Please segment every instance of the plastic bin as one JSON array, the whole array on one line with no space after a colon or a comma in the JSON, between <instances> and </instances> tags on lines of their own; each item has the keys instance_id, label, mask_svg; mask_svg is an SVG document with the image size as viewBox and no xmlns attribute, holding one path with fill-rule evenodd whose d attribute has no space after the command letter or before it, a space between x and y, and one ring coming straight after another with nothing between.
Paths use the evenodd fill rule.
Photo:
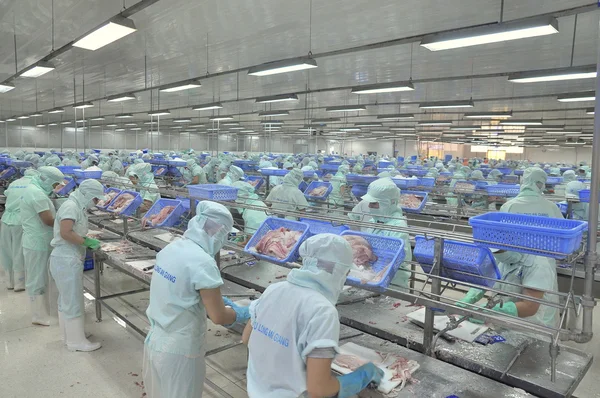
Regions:
<instances>
[{"instance_id":1,"label":"plastic bin","mask_svg":"<svg viewBox=\"0 0 600 398\"><path fill-rule=\"evenodd\" d=\"M485 190L488 185L489 185L488 181L475 181L476 183L476 189L479 190Z\"/></svg>"},{"instance_id":2,"label":"plastic bin","mask_svg":"<svg viewBox=\"0 0 600 398\"><path fill-rule=\"evenodd\" d=\"M413 178L400 178L394 177L396 178L392 178L392 180L396 185L398 188L403 189L409 188L411 187L415 187L419 185L419 179Z\"/></svg>"},{"instance_id":3,"label":"plastic bin","mask_svg":"<svg viewBox=\"0 0 600 398\"><path fill-rule=\"evenodd\" d=\"M211 184L200 184L198 185L188 185L188 192L191 197L211 200L224 201L233 201L237 199L237 188L225 185Z\"/></svg>"},{"instance_id":4,"label":"plastic bin","mask_svg":"<svg viewBox=\"0 0 600 398\"><path fill-rule=\"evenodd\" d=\"M480 242L486 246L501 249L556 258L563 258L577 250L581 243L583 233L587 228L587 222L581 221L498 212L492 212L469 218L469 223L473 229L473 239ZM545 251L560 253L556 254L545 253Z\"/></svg>"},{"instance_id":5,"label":"plastic bin","mask_svg":"<svg viewBox=\"0 0 600 398\"><path fill-rule=\"evenodd\" d=\"M75 170L80 170L80 167L78 166L58 166L57 168L65 175L74 175Z\"/></svg>"},{"instance_id":6,"label":"plastic bin","mask_svg":"<svg viewBox=\"0 0 600 398\"><path fill-rule=\"evenodd\" d=\"M108 201L104 206L95 206L98 208L104 210L106 210L112 202L122 191L122 190L115 188L112 187L110 188L105 189L105 195L107 195L112 192L116 192L117 193L115 197L113 197L113 199Z\"/></svg>"},{"instance_id":7,"label":"plastic bin","mask_svg":"<svg viewBox=\"0 0 600 398\"><path fill-rule=\"evenodd\" d=\"M517 184L519 181L519 176L515 175L504 175L500 177L500 181L503 183L508 184Z\"/></svg>"},{"instance_id":8,"label":"plastic bin","mask_svg":"<svg viewBox=\"0 0 600 398\"><path fill-rule=\"evenodd\" d=\"M86 271L95 269L94 268L94 261L92 252L86 251L86 256L84 262L84 266L83 270Z\"/></svg>"},{"instance_id":9,"label":"plastic bin","mask_svg":"<svg viewBox=\"0 0 600 398\"><path fill-rule=\"evenodd\" d=\"M404 240L388 237L386 237L349 230L342 232L341 236L350 235L360 236L368 241L372 248L374 253L377 257L377 261L372 265L372 269L378 273L384 273L379 281L373 281L363 284L360 279L351 274L346 280L346 284L356 286L366 286L383 291L388 287L405 258L404 244Z\"/></svg>"},{"instance_id":10,"label":"plastic bin","mask_svg":"<svg viewBox=\"0 0 600 398\"><path fill-rule=\"evenodd\" d=\"M241 168L242 170L247 171L253 171L257 169L258 163L254 161L248 160L236 160L232 163L236 166Z\"/></svg>"},{"instance_id":11,"label":"plastic bin","mask_svg":"<svg viewBox=\"0 0 600 398\"><path fill-rule=\"evenodd\" d=\"M76 184L76 182L74 178L69 177L65 177L63 180L64 183L65 181L65 185L57 191L56 188L54 191L57 195L62 196L66 196L71 190L75 188Z\"/></svg>"},{"instance_id":12,"label":"plastic bin","mask_svg":"<svg viewBox=\"0 0 600 398\"><path fill-rule=\"evenodd\" d=\"M547 179L546 184L549 185L554 185L561 184L563 181L563 177L559 177L549 176Z\"/></svg>"},{"instance_id":13,"label":"plastic bin","mask_svg":"<svg viewBox=\"0 0 600 398\"><path fill-rule=\"evenodd\" d=\"M560 169L561 173L563 173L568 170L574 170L574 168L572 167L561 167Z\"/></svg>"},{"instance_id":14,"label":"plastic bin","mask_svg":"<svg viewBox=\"0 0 600 398\"><path fill-rule=\"evenodd\" d=\"M427 187L434 187L435 185L436 179L433 177L424 177L417 180L419 181L418 186Z\"/></svg>"},{"instance_id":15,"label":"plastic bin","mask_svg":"<svg viewBox=\"0 0 600 398\"><path fill-rule=\"evenodd\" d=\"M393 162L389 161L379 161L378 166L378 168L382 168L384 169L390 166L392 166L394 165Z\"/></svg>"},{"instance_id":16,"label":"plastic bin","mask_svg":"<svg viewBox=\"0 0 600 398\"><path fill-rule=\"evenodd\" d=\"M177 160L168 160L167 162L169 166L174 167L185 167L187 164L187 162L183 160L181 161Z\"/></svg>"},{"instance_id":17,"label":"plastic bin","mask_svg":"<svg viewBox=\"0 0 600 398\"><path fill-rule=\"evenodd\" d=\"M500 279L501 275L494 258L490 250L486 248L473 244L460 242L449 240L444 240L442 263L441 276L464 282L471 283L486 287L493 287L495 281ZM413 254L415 258L421 265L424 272L430 273L434 262L434 253L435 239L427 239L423 236L416 236L416 242ZM481 278L483 277L492 278L493 280Z\"/></svg>"},{"instance_id":18,"label":"plastic bin","mask_svg":"<svg viewBox=\"0 0 600 398\"><path fill-rule=\"evenodd\" d=\"M32 163L27 161L13 160L9 164L16 168L27 168L32 166Z\"/></svg>"},{"instance_id":19,"label":"plastic bin","mask_svg":"<svg viewBox=\"0 0 600 398\"><path fill-rule=\"evenodd\" d=\"M261 225L246 245L244 249L245 252L262 259L279 264L284 264L288 262L293 262L297 260L299 256L298 250L301 244L309 235L309 228L308 224L300 222L274 217L268 217ZM269 232L280 228L286 228L295 231L300 231L302 234L296 243L291 249L287 257L282 259L265 255L257 252L253 250L260 240Z\"/></svg>"},{"instance_id":20,"label":"plastic bin","mask_svg":"<svg viewBox=\"0 0 600 398\"><path fill-rule=\"evenodd\" d=\"M73 172L74 176L79 180L92 179L101 179L103 171L86 171L79 169L75 169Z\"/></svg>"},{"instance_id":21,"label":"plastic bin","mask_svg":"<svg viewBox=\"0 0 600 398\"><path fill-rule=\"evenodd\" d=\"M305 191L304 196L309 200L325 200L331 192L333 187L331 183L327 182L316 181L312 181L308 186ZM313 189L319 188L320 187L327 187L327 189L323 195L317 196L313 196L309 194Z\"/></svg>"},{"instance_id":22,"label":"plastic bin","mask_svg":"<svg viewBox=\"0 0 600 398\"><path fill-rule=\"evenodd\" d=\"M513 197L518 195L520 191L520 185L516 184L498 184L494 185L489 185L485 188L489 196L502 196Z\"/></svg>"},{"instance_id":23,"label":"plastic bin","mask_svg":"<svg viewBox=\"0 0 600 398\"><path fill-rule=\"evenodd\" d=\"M315 220L304 218L299 218L301 219L298 221L308 224L310 236L319 234L328 233L339 235L343 232L350 229L349 227L344 225L336 226L333 225L329 222L325 221Z\"/></svg>"},{"instance_id":24,"label":"plastic bin","mask_svg":"<svg viewBox=\"0 0 600 398\"><path fill-rule=\"evenodd\" d=\"M501 168L497 168L501 173L507 175L511 173L513 169L505 167L499 167Z\"/></svg>"},{"instance_id":25,"label":"plastic bin","mask_svg":"<svg viewBox=\"0 0 600 398\"><path fill-rule=\"evenodd\" d=\"M138 192L133 191L123 190L120 194L116 196L112 202L107 206L106 211L125 216L131 216L143 202L143 199ZM111 211L111 208L115 203L118 199L120 197L125 194L130 194L134 196L134 200L124 209L117 213L113 208Z\"/></svg>"},{"instance_id":26,"label":"plastic bin","mask_svg":"<svg viewBox=\"0 0 600 398\"><path fill-rule=\"evenodd\" d=\"M564 216L566 216L567 215L568 205L567 203L556 203L558 207L563 215Z\"/></svg>"},{"instance_id":27,"label":"plastic bin","mask_svg":"<svg viewBox=\"0 0 600 398\"><path fill-rule=\"evenodd\" d=\"M184 209L184 213L187 212L189 212L190 208L190 199L186 197L182 196L176 196L176 199L180 201L182 206ZM195 199L194 201L194 205L197 205L197 201Z\"/></svg>"},{"instance_id":28,"label":"plastic bin","mask_svg":"<svg viewBox=\"0 0 600 398\"><path fill-rule=\"evenodd\" d=\"M428 192L418 191L402 191L400 197L401 195L400 201L400 205L402 208L403 212L412 213L421 213L427 202L428 198ZM411 208L402 206L402 196L405 195L414 195L420 198L422 198L420 205L416 208Z\"/></svg>"},{"instance_id":29,"label":"plastic bin","mask_svg":"<svg viewBox=\"0 0 600 398\"><path fill-rule=\"evenodd\" d=\"M458 180L453 188L452 188L454 193L467 194L473 194L476 188L476 183L473 181L462 180Z\"/></svg>"},{"instance_id":30,"label":"plastic bin","mask_svg":"<svg viewBox=\"0 0 600 398\"><path fill-rule=\"evenodd\" d=\"M157 200L144 216L143 221L147 221L146 226L149 227L171 227L176 224L181 216L185 211L181 201L176 199L164 199L160 198L162 199ZM155 225L148 221L149 217L158 213L167 206L174 206L175 208L163 222Z\"/></svg>"},{"instance_id":31,"label":"plastic bin","mask_svg":"<svg viewBox=\"0 0 600 398\"><path fill-rule=\"evenodd\" d=\"M590 201L590 193L591 193L589 189L579 190L579 198L580 202L589 203ZM600 202L600 195L599 197L599 204Z\"/></svg>"},{"instance_id":32,"label":"plastic bin","mask_svg":"<svg viewBox=\"0 0 600 398\"><path fill-rule=\"evenodd\" d=\"M278 169L272 168L274 169L268 168L263 168L258 171L263 175L266 176L286 176L289 171L286 169Z\"/></svg>"},{"instance_id":33,"label":"plastic bin","mask_svg":"<svg viewBox=\"0 0 600 398\"><path fill-rule=\"evenodd\" d=\"M254 186L255 191L258 191L265 181L263 177L259 176L246 176L246 182L247 182Z\"/></svg>"},{"instance_id":34,"label":"plastic bin","mask_svg":"<svg viewBox=\"0 0 600 398\"><path fill-rule=\"evenodd\" d=\"M13 167L9 167L0 172L0 180L6 180L12 177L17 173L17 169L16 169Z\"/></svg>"},{"instance_id":35,"label":"plastic bin","mask_svg":"<svg viewBox=\"0 0 600 398\"><path fill-rule=\"evenodd\" d=\"M324 171L333 172L337 172L339 167L342 164L336 164L331 163L327 164L324 164L320 166L320 169Z\"/></svg>"},{"instance_id":36,"label":"plastic bin","mask_svg":"<svg viewBox=\"0 0 600 398\"><path fill-rule=\"evenodd\" d=\"M347 173L346 178L347 183L365 184L367 185L374 181L378 179L377 176L367 175L352 174L348 174Z\"/></svg>"},{"instance_id":37,"label":"plastic bin","mask_svg":"<svg viewBox=\"0 0 600 398\"><path fill-rule=\"evenodd\" d=\"M522 176L524 174L524 170L514 170L514 174L518 176Z\"/></svg>"},{"instance_id":38,"label":"plastic bin","mask_svg":"<svg viewBox=\"0 0 600 398\"><path fill-rule=\"evenodd\" d=\"M356 185L352 185L351 193L357 198L359 199L367 193L368 187L367 185L359 184L354 184Z\"/></svg>"}]
</instances>

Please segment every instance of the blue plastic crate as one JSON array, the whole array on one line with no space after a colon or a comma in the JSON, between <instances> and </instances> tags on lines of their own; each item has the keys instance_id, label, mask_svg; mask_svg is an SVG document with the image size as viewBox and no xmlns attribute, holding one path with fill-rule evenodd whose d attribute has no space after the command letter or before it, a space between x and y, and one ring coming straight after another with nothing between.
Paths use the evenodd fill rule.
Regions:
<instances>
[{"instance_id":1,"label":"blue plastic crate","mask_svg":"<svg viewBox=\"0 0 600 398\"><path fill-rule=\"evenodd\" d=\"M554 185L561 184L563 181L563 177L559 177L549 176L547 179L546 184L549 185Z\"/></svg>"},{"instance_id":2,"label":"blue plastic crate","mask_svg":"<svg viewBox=\"0 0 600 398\"><path fill-rule=\"evenodd\" d=\"M489 164L481 164L480 163L479 168L484 169L486 169L490 167Z\"/></svg>"},{"instance_id":3,"label":"blue plastic crate","mask_svg":"<svg viewBox=\"0 0 600 398\"><path fill-rule=\"evenodd\" d=\"M54 191L57 195L64 196L66 196L71 190L75 188L76 184L76 182L74 178L69 177L65 177L63 180L64 186L55 188Z\"/></svg>"},{"instance_id":4,"label":"blue plastic crate","mask_svg":"<svg viewBox=\"0 0 600 398\"><path fill-rule=\"evenodd\" d=\"M93 256L92 254L88 252L86 255L84 262L84 271L93 270L94 268L94 261Z\"/></svg>"},{"instance_id":5,"label":"blue plastic crate","mask_svg":"<svg viewBox=\"0 0 600 398\"><path fill-rule=\"evenodd\" d=\"M305 191L304 196L309 200L325 200L331 192L333 187L331 183L327 182L316 181L312 181L308 186ZM327 189L323 195L319 196L313 196L309 194L313 189L319 188L320 187L327 187Z\"/></svg>"},{"instance_id":6,"label":"blue plastic crate","mask_svg":"<svg viewBox=\"0 0 600 398\"><path fill-rule=\"evenodd\" d=\"M86 171L79 169L75 169L73 172L74 176L79 180L92 179L101 179L103 171Z\"/></svg>"},{"instance_id":7,"label":"blue plastic crate","mask_svg":"<svg viewBox=\"0 0 600 398\"><path fill-rule=\"evenodd\" d=\"M512 171L512 169L510 168L505 167L501 168L497 168L497 170L498 170L503 174L507 175L511 173Z\"/></svg>"},{"instance_id":8,"label":"blue plastic crate","mask_svg":"<svg viewBox=\"0 0 600 398\"><path fill-rule=\"evenodd\" d=\"M556 204L560 210L564 217L565 216L567 215L568 205L567 203L559 203L561 202L557 203Z\"/></svg>"},{"instance_id":9,"label":"blue plastic crate","mask_svg":"<svg viewBox=\"0 0 600 398\"><path fill-rule=\"evenodd\" d=\"M441 276L464 282L470 283L486 287L493 287L496 280L501 279L501 275L494 258L490 250L484 247L473 244L460 242L449 240L444 240L442 263ZM430 274L434 261L434 253L435 239L427 239L423 236L416 236L416 243L413 252L414 257L421 265L424 272ZM482 278L482 277L491 278L492 280Z\"/></svg>"},{"instance_id":10,"label":"blue plastic crate","mask_svg":"<svg viewBox=\"0 0 600 398\"><path fill-rule=\"evenodd\" d=\"M80 170L80 167L78 166L58 166L57 168L65 175L74 175L75 170Z\"/></svg>"},{"instance_id":11,"label":"blue plastic crate","mask_svg":"<svg viewBox=\"0 0 600 398\"><path fill-rule=\"evenodd\" d=\"M168 169L168 174L174 177L181 177L183 176L181 172L177 167L173 166L169 166Z\"/></svg>"},{"instance_id":12,"label":"blue plastic crate","mask_svg":"<svg viewBox=\"0 0 600 398\"><path fill-rule=\"evenodd\" d=\"M161 177L166 175L168 173L169 169L169 168L165 166L155 165L157 166L152 166L153 169L156 168L153 171L155 176L157 177Z\"/></svg>"},{"instance_id":13,"label":"blue plastic crate","mask_svg":"<svg viewBox=\"0 0 600 398\"><path fill-rule=\"evenodd\" d=\"M377 258L376 262L372 264L372 268L375 272L383 274L379 281L373 281L363 284L360 279L352 275L348 276L346 280L346 284L356 286L366 286L383 291L388 287L405 258L404 241L399 239L354 231L349 230L342 232L341 236L352 235L360 236L367 240Z\"/></svg>"},{"instance_id":14,"label":"blue plastic crate","mask_svg":"<svg viewBox=\"0 0 600 398\"><path fill-rule=\"evenodd\" d=\"M245 171L253 171L257 169L258 163L254 161L250 160L234 160L233 164L238 167Z\"/></svg>"},{"instance_id":15,"label":"blue plastic crate","mask_svg":"<svg viewBox=\"0 0 600 398\"><path fill-rule=\"evenodd\" d=\"M4 157L0 157L0 165L7 165L9 160L10 160L10 158Z\"/></svg>"},{"instance_id":16,"label":"blue plastic crate","mask_svg":"<svg viewBox=\"0 0 600 398\"><path fill-rule=\"evenodd\" d=\"M187 212L191 211L190 210L191 203L189 198L182 196L176 196L176 199L180 201L182 206L184 209L184 213ZM197 203L196 199L195 201L194 199L194 205L198 204Z\"/></svg>"},{"instance_id":17,"label":"blue plastic crate","mask_svg":"<svg viewBox=\"0 0 600 398\"><path fill-rule=\"evenodd\" d=\"M16 169L13 167L9 167L0 172L0 180L6 180L12 177L17 173L17 169Z\"/></svg>"},{"instance_id":18,"label":"blue plastic crate","mask_svg":"<svg viewBox=\"0 0 600 398\"><path fill-rule=\"evenodd\" d=\"M340 163L335 164L331 163L327 164L324 164L320 166L320 169L324 171L333 172L337 172L340 165Z\"/></svg>"},{"instance_id":19,"label":"blue plastic crate","mask_svg":"<svg viewBox=\"0 0 600 398\"><path fill-rule=\"evenodd\" d=\"M488 181L476 180L476 189L479 190L485 190L488 185L489 185Z\"/></svg>"},{"instance_id":20,"label":"blue plastic crate","mask_svg":"<svg viewBox=\"0 0 600 398\"><path fill-rule=\"evenodd\" d=\"M393 166L393 162L389 161L379 161L378 166L378 168L386 168L390 166Z\"/></svg>"},{"instance_id":21,"label":"blue plastic crate","mask_svg":"<svg viewBox=\"0 0 600 398\"><path fill-rule=\"evenodd\" d=\"M589 189L579 190L579 198L580 202L589 203L590 201L590 193L591 193ZM599 203L600 201L600 194L599 196Z\"/></svg>"},{"instance_id":22,"label":"blue plastic crate","mask_svg":"<svg viewBox=\"0 0 600 398\"><path fill-rule=\"evenodd\" d=\"M428 198L428 194L427 192L417 191L403 191L401 192L400 205L402 208L403 212L414 213L421 213L427 202ZM405 195L414 195L418 197L422 198L420 205L416 208L411 208L402 206L402 196Z\"/></svg>"},{"instance_id":23,"label":"blue plastic crate","mask_svg":"<svg viewBox=\"0 0 600 398\"><path fill-rule=\"evenodd\" d=\"M489 196L502 196L513 197L518 195L520 191L520 185L516 184L498 184L494 185L487 185L486 189Z\"/></svg>"},{"instance_id":24,"label":"blue plastic crate","mask_svg":"<svg viewBox=\"0 0 600 398\"><path fill-rule=\"evenodd\" d=\"M169 166L174 167L185 167L187 164L188 163L184 160L178 161L180 160L168 160L167 162Z\"/></svg>"},{"instance_id":25,"label":"blue plastic crate","mask_svg":"<svg viewBox=\"0 0 600 398\"><path fill-rule=\"evenodd\" d=\"M436 179L433 177L423 177L418 180L419 182L418 186L427 187L434 187L435 185Z\"/></svg>"},{"instance_id":26,"label":"blue plastic crate","mask_svg":"<svg viewBox=\"0 0 600 398\"><path fill-rule=\"evenodd\" d=\"M514 174L518 176L522 176L524 174L524 170L514 170Z\"/></svg>"},{"instance_id":27,"label":"blue plastic crate","mask_svg":"<svg viewBox=\"0 0 600 398\"><path fill-rule=\"evenodd\" d=\"M561 167L560 169L561 173L563 173L568 170L575 170L571 167Z\"/></svg>"},{"instance_id":28,"label":"blue plastic crate","mask_svg":"<svg viewBox=\"0 0 600 398\"><path fill-rule=\"evenodd\" d=\"M352 187L351 192L355 197L360 199L361 198L366 194L368 189L368 185L360 184L353 184Z\"/></svg>"},{"instance_id":29,"label":"blue plastic crate","mask_svg":"<svg viewBox=\"0 0 600 398\"><path fill-rule=\"evenodd\" d=\"M517 184L519 181L519 176L515 175L504 175L500 177L500 181L503 183L508 184Z\"/></svg>"},{"instance_id":30,"label":"blue plastic crate","mask_svg":"<svg viewBox=\"0 0 600 398\"><path fill-rule=\"evenodd\" d=\"M106 210L112 202L122 191L123 190L119 189L111 187L112 188L109 188L105 189L105 195L107 195L112 192L116 193L116 195L112 198L114 199L109 200L102 206L95 206L98 208L104 210Z\"/></svg>"},{"instance_id":31,"label":"blue plastic crate","mask_svg":"<svg viewBox=\"0 0 600 398\"><path fill-rule=\"evenodd\" d=\"M32 163L27 161L14 160L9 164L16 168L27 168L32 166Z\"/></svg>"},{"instance_id":32,"label":"blue plastic crate","mask_svg":"<svg viewBox=\"0 0 600 398\"><path fill-rule=\"evenodd\" d=\"M266 176L283 176L287 175L289 171L286 169L278 169L272 168L274 169L267 168L263 168L258 171L263 175Z\"/></svg>"},{"instance_id":33,"label":"blue plastic crate","mask_svg":"<svg viewBox=\"0 0 600 398\"><path fill-rule=\"evenodd\" d=\"M304 218L299 218L301 219L298 221L308 224L309 230L311 236L319 234L328 233L339 235L343 232L350 229L349 227L344 225L336 226L332 225L332 223L325 221L315 220Z\"/></svg>"},{"instance_id":34,"label":"blue plastic crate","mask_svg":"<svg viewBox=\"0 0 600 398\"><path fill-rule=\"evenodd\" d=\"M473 181L461 180L457 180L456 183L453 188L453 192L457 193L466 194L473 194L476 188L476 183Z\"/></svg>"},{"instance_id":35,"label":"blue plastic crate","mask_svg":"<svg viewBox=\"0 0 600 398\"><path fill-rule=\"evenodd\" d=\"M297 260L299 256L298 250L301 244L309 235L309 228L308 224L300 222L274 217L268 217L261 225L246 245L244 249L245 252L262 259L279 264L284 264L288 262L293 262ZM287 257L283 259L281 259L256 252L255 247L265 234L273 230L279 229L280 228L286 228L290 230L302 232L302 234L296 243L291 249Z\"/></svg>"},{"instance_id":36,"label":"blue plastic crate","mask_svg":"<svg viewBox=\"0 0 600 398\"><path fill-rule=\"evenodd\" d=\"M402 189L406 189L411 187L415 187L419 185L419 179L413 178L403 178L393 177L392 180L396 185L398 188Z\"/></svg>"},{"instance_id":37,"label":"blue plastic crate","mask_svg":"<svg viewBox=\"0 0 600 398\"><path fill-rule=\"evenodd\" d=\"M358 175L355 177L356 183L361 184L368 185L374 181L375 181L379 178L377 176L369 175ZM346 179L347 181L349 180L347 179Z\"/></svg>"},{"instance_id":38,"label":"blue plastic crate","mask_svg":"<svg viewBox=\"0 0 600 398\"><path fill-rule=\"evenodd\" d=\"M473 239L480 242L486 246L501 249L556 258L563 258L577 250L581 243L583 233L587 228L587 222L572 220L498 212L491 212L482 215L471 217L469 223L473 229ZM544 253L544 251L559 253L564 255Z\"/></svg>"},{"instance_id":39,"label":"blue plastic crate","mask_svg":"<svg viewBox=\"0 0 600 398\"><path fill-rule=\"evenodd\" d=\"M427 175L428 171L429 170L415 169L411 169L408 174L412 176L420 177L424 177Z\"/></svg>"},{"instance_id":40,"label":"blue plastic crate","mask_svg":"<svg viewBox=\"0 0 600 398\"><path fill-rule=\"evenodd\" d=\"M106 211L121 215L126 216L131 216L143 202L143 199L138 192L133 191L123 190L120 194L116 196L106 209ZM134 196L134 200L124 209L118 213L116 213L114 209L111 209L117 201L119 197L123 196L125 194L130 194Z\"/></svg>"},{"instance_id":41,"label":"blue plastic crate","mask_svg":"<svg viewBox=\"0 0 600 398\"><path fill-rule=\"evenodd\" d=\"M237 199L237 195L238 189L234 187L225 185L211 184L200 184L198 185L188 185L188 192L191 197L210 200L225 201L233 201Z\"/></svg>"},{"instance_id":42,"label":"blue plastic crate","mask_svg":"<svg viewBox=\"0 0 600 398\"><path fill-rule=\"evenodd\" d=\"M265 180L263 177L259 176L246 176L246 182L247 182L254 186L255 191L258 191L261 187L264 184Z\"/></svg>"},{"instance_id":43,"label":"blue plastic crate","mask_svg":"<svg viewBox=\"0 0 600 398\"><path fill-rule=\"evenodd\" d=\"M157 200L144 216L141 222L147 227L171 227L176 224L179 219L185 211L181 201L176 199L164 199L160 198L162 199ZM175 208L163 222L155 225L152 225L148 219L153 215L157 214L167 206L174 206Z\"/></svg>"}]
</instances>

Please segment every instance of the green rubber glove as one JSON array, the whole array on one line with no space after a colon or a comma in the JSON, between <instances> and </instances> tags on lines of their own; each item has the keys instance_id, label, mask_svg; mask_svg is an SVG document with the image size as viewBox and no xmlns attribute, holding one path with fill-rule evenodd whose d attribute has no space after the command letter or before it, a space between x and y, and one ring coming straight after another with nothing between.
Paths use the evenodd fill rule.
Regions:
<instances>
[{"instance_id":1,"label":"green rubber glove","mask_svg":"<svg viewBox=\"0 0 600 398\"><path fill-rule=\"evenodd\" d=\"M474 304L481 300L485 294L485 291L480 289L475 288L471 288L463 298L458 302L457 301L457 306L459 306L464 308L468 307L467 306L463 304Z\"/></svg>"},{"instance_id":2,"label":"green rubber glove","mask_svg":"<svg viewBox=\"0 0 600 398\"><path fill-rule=\"evenodd\" d=\"M494 311L500 313L513 316L518 317L518 311L515 303L511 301L508 301L503 303L501 308L501 304L498 304L493 307L490 311ZM470 318L469 317L469 322L477 324L483 324L484 322L476 319Z\"/></svg>"},{"instance_id":3,"label":"green rubber glove","mask_svg":"<svg viewBox=\"0 0 600 398\"><path fill-rule=\"evenodd\" d=\"M100 248L100 244L101 245L99 240L87 237L85 237L84 240L83 246L92 250L97 250Z\"/></svg>"}]
</instances>

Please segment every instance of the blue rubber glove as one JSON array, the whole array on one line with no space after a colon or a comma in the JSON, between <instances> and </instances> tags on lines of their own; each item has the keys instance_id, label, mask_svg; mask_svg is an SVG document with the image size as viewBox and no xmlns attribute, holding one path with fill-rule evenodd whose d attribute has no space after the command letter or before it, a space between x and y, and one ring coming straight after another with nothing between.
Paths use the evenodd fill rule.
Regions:
<instances>
[{"instance_id":1,"label":"blue rubber glove","mask_svg":"<svg viewBox=\"0 0 600 398\"><path fill-rule=\"evenodd\" d=\"M223 300L225 305L230 307L234 310L236 314L236 318L235 323L243 323L247 322L250 318L249 307L245 307L235 304L232 300L227 297L223 296ZM231 325L224 325L227 326L233 326Z\"/></svg>"},{"instance_id":2,"label":"blue rubber glove","mask_svg":"<svg viewBox=\"0 0 600 398\"><path fill-rule=\"evenodd\" d=\"M353 372L346 375L338 376L337 378L340 385L340 389L337 398L347 398L357 394L363 390L372 382L379 386L384 375L384 371L377 367L372 363L367 363L357 369Z\"/></svg>"}]
</instances>

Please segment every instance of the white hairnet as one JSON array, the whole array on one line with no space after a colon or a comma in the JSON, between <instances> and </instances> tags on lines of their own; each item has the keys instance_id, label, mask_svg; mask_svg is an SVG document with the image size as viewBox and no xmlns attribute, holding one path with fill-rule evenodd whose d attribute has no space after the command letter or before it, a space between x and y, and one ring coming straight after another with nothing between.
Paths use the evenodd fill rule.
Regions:
<instances>
[{"instance_id":1,"label":"white hairnet","mask_svg":"<svg viewBox=\"0 0 600 398\"><path fill-rule=\"evenodd\" d=\"M228 173L233 183L240 180L245 177L244 176L244 171L240 168L234 165L230 166L229 171Z\"/></svg>"},{"instance_id":2,"label":"white hairnet","mask_svg":"<svg viewBox=\"0 0 600 398\"><path fill-rule=\"evenodd\" d=\"M547 179L547 175L541 168L535 167L530 167L525 170L523 176L523 181L521 185L520 192L528 191L532 191L542 195Z\"/></svg>"},{"instance_id":3,"label":"white hairnet","mask_svg":"<svg viewBox=\"0 0 600 398\"><path fill-rule=\"evenodd\" d=\"M227 237L233 226L233 219L231 214L225 206L214 202L206 201L200 201L196 208L196 216L191 219L188 224L188 228L184 234L184 237L191 240L200 246L211 256L215 256L226 242Z\"/></svg>"},{"instance_id":4,"label":"white hairnet","mask_svg":"<svg viewBox=\"0 0 600 398\"><path fill-rule=\"evenodd\" d=\"M303 178L303 172L299 169L295 168L295 169L290 170L288 174L284 176L283 183L285 185L298 187L301 182L302 182Z\"/></svg>"},{"instance_id":5,"label":"white hairnet","mask_svg":"<svg viewBox=\"0 0 600 398\"><path fill-rule=\"evenodd\" d=\"M286 161L283 165L283 169L289 169L294 167L292 163Z\"/></svg>"},{"instance_id":6,"label":"white hairnet","mask_svg":"<svg viewBox=\"0 0 600 398\"><path fill-rule=\"evenodd\" d=\"M53 190L54 185L61 182L64 178L64 174L57 168L52 166L44 166L39 168L38 169L39 174L36 178L40 181L40 187L45 191L49 193Z\"/></svg>"},{"instance_id":7,"label":"white hairnet","mask_svg":"<svg viewBox=\"0 0 600 398\"><path fill-rule=\"evenodd\" d=\"M484 178L482 171L478 170L474 170L471 174L471 179L476 180L483 180Z\"/></svg>"},{"instance_id":8,"label":"white hairnet","mask_svg":"<svg viewBox=\"0 0 600 398\"><path fill-rule=\"evenodd\" d=\"M342 174L345 175L349 173L349 169L348 165L343 164L341 165L340 165L337 172Z\"/></svg>"},{"instance_id":9,"label":"white hairnet","mask_svg":"<svg viewBox=\"0 0 600 398\"><path fill-rule=\"evenodd\" d=\"M380 208L372 208L371 212L374 216L389 217L399 210L398 206L400 194L400 190L390 178L381 178L369 184L367 192L362 198L362 200L372 203L378 203Z\"/></svg>"},{"instance_id":10,"label":"white hairnet","mask_svg":"<svg viewBox=\"0 0 600 398\"><path fill-rule=\"evenodd\" d=\"M102 173L102 179L111 180L115 180L119 178L118 174L112 171L106 171Z\"/></svg>"},{"instance_id":11,"label":"white hairnet","mask_svg":"<svg viewBox=\"0 0 600 398\"><path fill-rule=\"evenodd\" d=\"M489 173L487 179L491 181L498 181L502 175L502 174L499 170L495 169L491 169Z\"/></svg>"},{"instance_id":12,"label":"white hairnet","mask_svg":"<svg viewBox=\"0 0 600 398\"><path fill-rule=\"evenodd\" d=\"M585 184L581 182L576 180L577 181L572 181L567 184L565 190L565 196L568 200L568 198L577 199L579 198L579 191L586 189L586 185Z\"/></svg>"},{"instance_id":13,"label":"white hairnet","mask_svg":"<svg viewBox=\"0 0 600 398\"><path fill-rule=\"evenodd\" d=\"M576 180L576 175L574 170L566 170L563 174L563 183L568 183L572 181Z\"/></svg>"},{"instance_id":14,"label":"white hairnet","mask_svg":"<svg viewBox=\"0 0 600 398\"><path fill-rule=\"evenodd\" d=\"M80 183L79 188L74 192L70 195L75 195L82 201L81 205L84 207L88 207L89 205L93 203L93 199L97 199L101 200L105 198L104 192L104 188L102 184L98 181L93 179L86 179Z\"/></svg>"},{"instance_id":15,"label":"white hairnet","mask_svg":"<svg viewBox=\"0 0 600 398\"><path fill-rule=\"evenodd\" d=\"M186 167L189 168L193 167L196 163L195 159L191 158L186 161Z\"/></svg>"}]
</instances>

